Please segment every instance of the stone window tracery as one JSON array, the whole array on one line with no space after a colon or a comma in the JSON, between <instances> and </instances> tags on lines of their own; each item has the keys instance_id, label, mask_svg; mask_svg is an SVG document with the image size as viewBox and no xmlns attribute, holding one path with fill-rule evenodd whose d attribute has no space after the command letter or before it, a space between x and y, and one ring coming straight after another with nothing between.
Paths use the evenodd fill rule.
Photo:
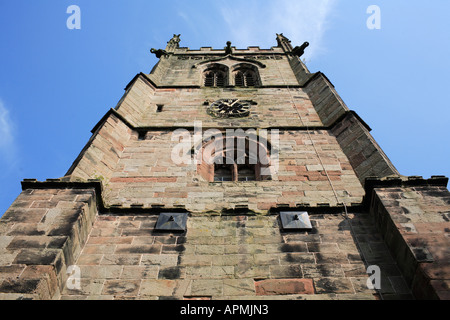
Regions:
<instances>
[{"instance_id":1,"label":"stone window tracery","mask_svg":"<svg viewBox=\"0 0 450 320\"><path fill-rule=\"evenodd\" d=\"M269 167L269 149L261 143L250 138L235 137L231 147L226 138L213 141L209 141L204 144L202 148L202 161L197 168L198 172L209 182L244 181L254 181L271 180L271 176L262 173L262 169ZM238 142L239 138L242 141Z\"/></svg>"},{"instance_id":2,"label":"stone window tracery","mask_svg":"<svg viewBox=\"0 0 450 320\"><path fill-rule=\"evenodd\" d=\"M208 68L204 71L204 86L207 87L223 87L227 85L228 83L228 75L227 77L228 72L228 68L225 66L217 64L214 64Z\"/></svg>"},{"instance_id":3,"label":"stone window tracery","mask_svg":"<svg viewBox=\"0 0 450 320\"><path fill-rule=\"evenodd\" d=\"M249 64L239 64L239 65L233 68L234 85L238 87L250 87L259 86L260 84L259 78L258 71L257 67L254 66Z\"/></svg>"}]
</instances>

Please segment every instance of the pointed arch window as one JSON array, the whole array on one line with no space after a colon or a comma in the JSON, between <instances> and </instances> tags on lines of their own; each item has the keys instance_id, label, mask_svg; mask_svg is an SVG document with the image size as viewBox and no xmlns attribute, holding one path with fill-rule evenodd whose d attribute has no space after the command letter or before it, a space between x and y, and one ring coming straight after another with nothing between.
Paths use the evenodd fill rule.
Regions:
<instances>
[{"instance_id":1,"label":"pointed arch window","mask_svg":"<svg viewBox=\"0 0 450 320\"><path fill-rule=\"evenodd\" d=\"M256 181L271 180L271 176L267 175L267 171L262 169L269 167L268 157L270 157L268 148L259 142L251 139L257 138L244 138L240 137L234 139L233 147L227 146L226 139L205 143L202 148L203 162L198 165L198 172L207 180L211 182L242 181ZM237 139L241 139L240 145ZM215 146L211 147L214 142Z\"/></svg>"},{"instance_id":2,"label":"pointed arch window","mask_svg":"<svg viewBox=\"0 0 450 320\"><path fill-rule=\"evenodd\" d=\"M256 81L254 73L251 71L247 71L245 72L241 71L237 71L235 74L235 86L242 87L251 87L256 86Z\"/></svg>"},{"instance_id":3,"label":"pointed arch window","mask_svg":"<svg viewBox=\"0 0 450 320\"><path fill-rule=\"evenodd\" d=\"M235 86L240 87L250 87L259 86L260 83L259 78L257 67L254 66L249 64L239 64L238 66L234 67L233 71Z\"/></svg>"},{"instance_id":4,"label":"pointed arch window","mask_svg":"<svg viewBox=\"0 0 450 320\"><path fill-rule=\"evenodd\" d=\"M223 87L227 85L227 79L228 69L225 65L214 64L210 66L204 71L204 77L203 75L204 81L204 86L207 87Z\"/></svg>"}]
</instances>

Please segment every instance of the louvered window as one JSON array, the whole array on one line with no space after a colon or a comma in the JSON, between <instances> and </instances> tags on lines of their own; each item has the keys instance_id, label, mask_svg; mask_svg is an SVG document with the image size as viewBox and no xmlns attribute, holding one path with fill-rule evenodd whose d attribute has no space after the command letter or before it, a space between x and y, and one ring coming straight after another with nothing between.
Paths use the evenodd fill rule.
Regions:
<instances>
[{"instance_id":1,"label":"louvered window","mask_svg":"<svg viewBox=\"0 0 450 320\"><path fill-rule=\"evenodd\" d=\"M225 81L224 76L221 72L217 72L219 73L216 73L216 87L221 87L225 86Z\"/></svg>"},{"instance_id":2,"label":"louvered window","mask_svg":"<svg viewBox=\"0 0 450 320\"><path fill-rule=\"evenodd\" d=\"M259 84L257 73L257 70L251 66L244 65L240 65L235 69L234 74L234 76L235 86L240 87L251 87L258 86Z\"/></svg>"},{"instance_id":3,"label":"louvered window","mask_svg":"<svg viewBox=\"0 0 450 320\"><path fill-rule=\"evenodd\" d=\"M205 86L208 87L213 87L214 85L214 76L215 76L213 72L210 72L205 75Z\"/></svg>"},{"instance_id":4,"label":"louvered window","mask_svg":"<svg viewBox=\"0 0 450 320\"><path fill-rule=\"evenodd\" d=\"M204 86L207 87L223 87L227 85L227 71L228 73L226 66L217 65L213 65L205 71L204 76Z\"/></svg>"},{"instance_id":5,"label":"louvered window","mask_svg":"<svg viewBox=\"0 0 450 320\"><path fill-rule=\"evenodd\" d=\"M247 72L245 78L245 86L249 87L250 86L254 86L256 85L254 77L252 73L251 72Z\"/></svg>"},{"instance_id":6,"label":"louvered window","mask_svg":"<svg viewBox=\"0 0 450 320\"><path fill-rule=\"evenodd\" d=\"M235 76L235 85L238 86L243 87L244 85L244 77L242 73L243 72L237 72Z\"/></svg>"}]
</instances>

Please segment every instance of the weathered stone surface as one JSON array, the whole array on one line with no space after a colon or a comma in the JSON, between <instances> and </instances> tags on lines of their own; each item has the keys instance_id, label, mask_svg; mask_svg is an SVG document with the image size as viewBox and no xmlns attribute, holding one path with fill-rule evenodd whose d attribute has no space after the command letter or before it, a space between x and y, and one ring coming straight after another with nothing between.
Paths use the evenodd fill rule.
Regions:
<instances>
[{"instance_id":1,"label":"weathered stone surface","mask_svg":"<svg viewBox=\"0 0 450 320\"><path fill-rule=\"evenodd\" d=\"M317 293L355 293L354 289L351 282L349 278L328 278L324 277L322 278L318 278L314 279L314 285Z\"/></svg>"},{"instance_id":2,"label":"weathered stone surface","mask_svg":"<svg viewBox=\"0 0 450 320\"><path fill-rule=\"evenodd\" d=\"M277 295L300 294L314 294L314 288L312 279L279 279L275 280L264 280L255 282L256 292L257 295Z\"/></svg>"},{"instance_id":3,"label":"weathered stone surface","mask_svg":"<svg viewBox=\"0 0 450 320\"><path fill-rule=\"evenodd\" d=\"M374 188L374 196L372 204L372 211L379 227L384 235L385 241L404 276L407 284L412 290L415 296L420 299L441 299L443 290L438 289L434 286L440 282L444 283L450 279L448 248L450 244L448 233L450 229L450 222L442 212L450 211L450 205L448 201L450 194L446 188L435 186L418 185L414 187L380 188ZM381 263L386 262L386 256L382 256L380 251L378 260L383 259Z\"/></svg>"},{"instance_id":4,"label":"weathered stone surface","mask_svg":"<svg viewBox=\"0 0 450 320\"><path fill-rule=\"evenodd\" d=\"M173 45L150 74L139 74L130 82L122 99L95 127L91 138L63 179L49 179L45 184L27 179L25 189L0 220L0 299L286 299L373 299L375 294L383 294L389 299L411 297L410 284L414 290L426 286L423 296L448 297L448 249L449 195L445 188L420 186L421 179L412 179L415 185L410 188L376 189L370 215L361 203L374 195L365 193L364 179L372 174L382 177L398 173L371 136L368 128L354 112L350 112L326 77L322 73L311 74L300 60L290 54L291 45L278 34L279 46L263 50L256 47L241 49L232 48L231 56L206 47L196 51ZM191 163L175 163L173 151L180 141L173 137L174 131L181 128L192 136L200 122L206 137L210 129L257 129L260 139L268 129L267 141L261 141L259 153L278 156L272 162L271 175L261 176L257 169L266 164L255 165L255 181L215 181L213 164L193 162L196 151L206 152L207 145L196 139L189 141L189 148L183 151ZM213 118L206 110L210 104L219 99L252 100L250 113L247 117ZM189 211L186 231L179 233L156 232L154 228L160 211ZM313 228L308 231L281 231L278 210L308 210ZM226 75L226 87L204 87L203 74L213 62L221 65ZM368 265L380 266L382 288L379 293L366 287ZM250 67L256 86L246 87L236 86L235 73L244 66ZM67 271L71 265L80 268L72 276L79 277L80 287L69 286ZM233 165L233 179L243 173ZM344 215L343 200L351 212Z\"/></svg>"},{"instance_id":5,"label":"weathered stone surface","mask_svg":"<svg viewBox=\"0 0 450 320\"><path fill-rule=\"evenodd\" d=\"M104 284L103 290L102 291L102 295L108 295L129 296L137 296L140 286L140 280L107 280Z\"/></svg>"},{"instance_id":6,"label":"weathered stone surface","mask_svg":"<svg viewBox=\"0 0 450 320\"><path fill-rule=\"evenodd\" d=\"M275 216L258 217L258 223L248 227L248 222L254 220L247 216L196 217L189 222L192 233L180 236L173 234L167 234L165 239L173 239L163 251L164 243L144 245L142 235L130 236L133 230L138 230L149 221L155 220L152 216L138 216L119 217L128 223L117 223L117 217L101 215L96 218L91 234L97 235L96 230L114 226L119 234L123 234L121 230L128 230L127 234L117 237L109 237L102 241L91 241L98 236L92 236L77 261L81 268L82 278L96 281L87 283L89 289L83 294L107 296L151 299L155 297L202 297L230 299L244 297L274 297L278 294L288 297L301 294L307 295L314 294L323 295L325 299L329 293L344 293L350 295L368 294L365 299L375 292L364 287L367 277L363 260L349 260L348 254L354 253L359 255L350 233L343 233L337 242L317 242L317 238L293 234L282 236ZM208 237L197 235L196 229L206 228L218 229L224 226L235 229L242 237L236 244L228 245L223 244L227 238L223 238L219 245L213 241L208 242ZM282 289L279 293L268 293L259 296L255 283L270 280L275 288L286 279L312 284L312 291L306 286L307 293L294 290L301 290L295 286ZM326 220L321 216L311 216L318 232L325 235L328 227L346 223L341 215L326 215ZM255 229L255 225L260 229L274 235L268 243L260 245L257 238L246 235L246 229ZM159 246L160 250L156 253L137 253L130 249L138 239L138 246ZM120 280L140 280L137 297L131 287L129 294L125 287L119 287ZM387 247L378 243L364 242L373 245L366 250L388 254ZM355 215L354 219L362 227L372 225L372 221ZM318 282L319 291L315 292L314 287L320 278L331 278L334 285ZM382 266L382 273L398 277L401 275ZM64 299L73 294L80 297L80 292L71 290L63 293ZM108 287L99 291L98 286L108 280ZM177 242L184 246L184 250L179 250ZM350 284L354 285L356 289L350 292ZM406 290L399 285L399 292ZM113 284L118 284L117 293ZM119 247L120 254L114 254ZM362 228L360 234L365 234Z\"/></svg>"},{"instance_id":7,"label":"weathered stone surface","mask_svg":"<svg viewBox=\"0 0 450 320\"><path fill-rule=\"evenodd\" d=\"M4 228L4 232L0 237L0 265L2 284L1 293L17 293L33 299L49 299L56 298L63 289L67 278L66 268L74 263L85 243L95 218L96 210L95 202L92 198L94 194L92 189L75 190L63 189L25 189L7 213L5 222L15 220L14 228ZM0 298L12 297L7 295Z\"/></svg>"}]
</instances>

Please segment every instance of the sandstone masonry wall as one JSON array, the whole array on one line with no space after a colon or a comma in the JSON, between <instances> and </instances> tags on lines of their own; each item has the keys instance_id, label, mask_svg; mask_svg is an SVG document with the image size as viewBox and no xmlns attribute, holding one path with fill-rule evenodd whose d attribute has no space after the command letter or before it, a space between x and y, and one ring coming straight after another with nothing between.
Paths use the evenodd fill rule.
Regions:
<instances>
[{"instance_id":1,"label":"sandstone masonry wall","mask_svg":"<svg viewBox=\"0 0 450 320\"><path fill-rule=\"evenodd\" d=\"M131 138L133 131L122 121L113 114L104 121L94 133L90 140L82 151L69 170L66 175L71 177L69 178L75 181L78 180L100 179L106 184L108 180L112 175L121 156L126 142Z\"/></svg>"},{"instance_id":2,"label":"sandstone masonry wall","mask_svg":"<svg viewBox=\"0 0 450 320\"><path fill-rule=\"evenodd\" d=\"M370 131L360 118L349 112L349 110L337 93L331 83L321 74L317 74L309 83L305 85L305 90L308 94L320 118L324 125L333 125L332 133L336 136L337 140L350 162L361 183L364 184L365 179L370 176L385 177L391 175L399 175L399 173L370 134Z\"/></svg>"},{"instance_id":3,"label":"sandstone masonry wall","mask_svg":"<svg viewBox=\"0 0 450 320\"><path fill-rule=\"evenodd\" d=\"M68 277L67 268L75 263L86 242L97 213L95 197L95 191L91 189L50 189L27 189L23 191L3 216L0 222L0 300L7 299L58 299Z\"/></svg>"},{"instance_id":4,"label":"sandstone masonry wall","mask_svg":"<svg viewBox=\"0 0 450 320\"><path fill-rule=\"evenodd\" d=\"M419 185L407 187L382 187L373 189L372 212L385 241L403 273L416 298L421 299L439 299L446 300L450 299L449 293L450 285L450 270L449 265L450 249L450 241L448 236L450 231L450 194L446 187L440 186Z\"/></svg>"},{"instance_id":5,"label":"sandstone masonry wall","mask_svg":"<svg viewBox=\"0 0 450 320\"><path fill-rule=\"evenodd\" d=\"M336 198L323 168L311 143L310 136L304 131L279 131L279 161L278 170L269 181L209 182L197 172L197 167L192 158L191 164L175 164L171 152L179 141L172 141L172 131L167 131L149 131L144 140L131 139L125 147L114 173L105 188L107 195L105 201L110 204L129 206L133 204L141 204L147 207L154 205L163 205L170 207L181 205L193 212L215 211L220 212L224 209L232 209L241 204L256 212L265 212L278 204L287 204L294 208L297 204L306 203L314 206L320 203L327 203L332 206L336 204ZM327 130L319 130L311 133L311 137L339 197L348 203L361 203L364 192L348 161L333 136Z\"/></svg>"},{"instance_id":6,"label":"sandstone masonry wall","mask_svg":"<svg viewBox=\"0 0 450 320\"><path fill-rule=\"evenodd\" d=\"M242 215L224 216L189 215L186 232L181 234L154 232L157 216L137 214L124 216L104 215L98 216L85 246L76 263L81 269L81 290L72 290L65 288L61 299L164 299L168 298L189 299L375 299L375 291L367 289L366 267L349 229L350 222L356 231L356 236L367 254L366 261L379 263L382 256L385 268L382 293L387 299L410 294L400 274L376 230L368 214L351 214L349 222L339 214L324 214L310 215L314 227L311 232L281 232L277 215L265 216Z\"/></svg>"}]
</instances>

